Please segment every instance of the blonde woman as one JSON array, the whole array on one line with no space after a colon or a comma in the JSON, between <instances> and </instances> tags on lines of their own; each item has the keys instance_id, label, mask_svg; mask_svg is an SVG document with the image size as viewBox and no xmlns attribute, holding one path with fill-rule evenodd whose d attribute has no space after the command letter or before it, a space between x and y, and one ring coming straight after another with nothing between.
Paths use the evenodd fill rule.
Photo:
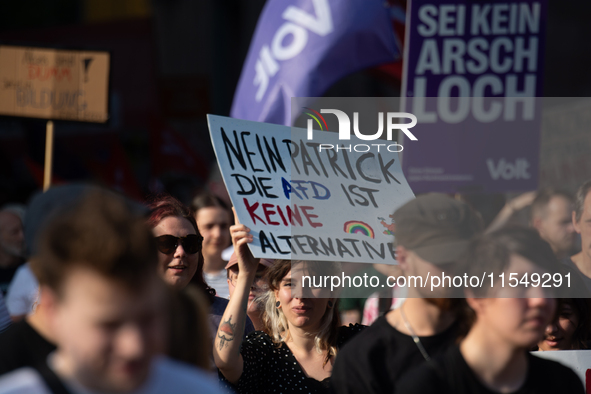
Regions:
<instances>
[{"instance_id":1,"label":"blonde woman","mask_svg":"<svg viewBox=\"0 0 591 394\"><path fill-rule=\"evenodd\" d=\"M320 288L304 288L301 284L301 275L328 275L335 272L335 264L325 262L277 261L267 272L269 288L263 296L265 310L263 318L265 330L252 333L242 343L242 335L246 314L249 291L255 277L258 263L252 256L247 246L253 239L249 229L239 223L231 227L232 240L238 258L239 272L234 293L227 307L216 335L214 347L214 360L220 372L220 379L238 393L270 393L275 392L292 393L323 393L329 391L329 380L338 348L364 326L341 327L335 298Z\"/></svg>"}]
</instances>

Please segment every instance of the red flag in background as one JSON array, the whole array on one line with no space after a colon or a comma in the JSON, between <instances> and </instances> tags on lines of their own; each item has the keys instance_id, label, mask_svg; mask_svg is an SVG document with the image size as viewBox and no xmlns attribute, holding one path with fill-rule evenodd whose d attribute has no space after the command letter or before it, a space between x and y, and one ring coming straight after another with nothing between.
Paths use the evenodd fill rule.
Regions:
<instances>
[{"instance_id":1,"label":"red flag in background","mask_svg":"<svg viewBox=\"0 0 591 394\"><path fill-rule=\"evenodd\" d=\"M187 174L198 177L203 181L207 180L208 176L209 167L197 154L190 146L184 137L170 126L159 120L153 120L151 123L151 136L150 140L151 150L152 177L157 177L170 172L175 172Z\"/></svg>"}]
</instances>

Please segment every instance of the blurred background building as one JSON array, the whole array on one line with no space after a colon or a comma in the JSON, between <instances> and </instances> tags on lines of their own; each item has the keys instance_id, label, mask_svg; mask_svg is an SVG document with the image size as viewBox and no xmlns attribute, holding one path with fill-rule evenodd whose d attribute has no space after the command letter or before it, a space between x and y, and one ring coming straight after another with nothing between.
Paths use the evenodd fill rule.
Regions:
<instances>
[{"instance_id":1,"label":"blurred background building","mask_svg":"<svg viewBox=\"0 0 591 394\"><path fill-rule=\"evenodd\" d=\"M104 125L57 121L54 157L54 182L91 181L119 190L138 200L152 192L167 191L187 202L201 188L208 187L223 196L223 184L217 171L206 122L206 113L229 115L233 96L257 21L265 2L261 0L8 0L3 2L0 18L0 44L75 49L107 50L111 53L109 106L110 120ZM549 3L544 74L544 91L546 97L566 97L561 103L545 113L542 123L541 175L540 186L558 186L573 192L582 181L591 177L591 134L591 72L591 25L587 20L591 10L591 3L585 1L555 2ZM42 186L45 133L45 120L0 117L0 206L7 202L26 202L30 195ZM401 61L348 75L329 89L325 96L396 96L400 94ZM393 28L403 32L404 27L393 24Z\"/></svg>"}]
</instances>

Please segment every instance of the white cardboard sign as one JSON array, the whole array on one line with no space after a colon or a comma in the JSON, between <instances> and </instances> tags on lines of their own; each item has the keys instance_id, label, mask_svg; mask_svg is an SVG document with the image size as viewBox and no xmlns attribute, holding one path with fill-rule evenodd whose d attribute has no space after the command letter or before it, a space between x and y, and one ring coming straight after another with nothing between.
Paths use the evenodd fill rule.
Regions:
<instances>
[{"instance_id":1,"label":"white cardboard sign","mask_svg":"<svg viewBox=\"0 0 591 394\"><path fill-rule=\"evenodd\" d=\"M394 244L395 226L391 217L396 208L414 197L401 170L398 154L387 150L387 145L371 146L353 136L349 142L337 141L338 133L314 131L313 140L307 140L307 130L209 115L208 121L212 142L225 183L240 221L251 229L255 241L249 245L255 257L291 259L395 264ZM319 144L343 145L346 149L319 149Z\"/></svg>"}]
</instances>

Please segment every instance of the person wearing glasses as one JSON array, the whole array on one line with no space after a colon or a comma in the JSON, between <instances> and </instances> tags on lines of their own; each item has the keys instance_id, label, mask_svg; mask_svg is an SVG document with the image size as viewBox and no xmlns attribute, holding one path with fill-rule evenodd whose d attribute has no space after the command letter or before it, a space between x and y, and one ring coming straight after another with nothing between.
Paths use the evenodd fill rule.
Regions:
<instances>
[{"instance_id":1,"label":"person wearing glasses","mask_svg":"<svg viewBox=\"0 0 591 394\"><path fill-rule=\"evenodd\" d=\"M182 289L187 286L196 273L202 277L202 266L201 272L197 273L199 264L199 253L201 249L203 239L198 231L196 222L190 210L175 198L169 195L164 195L154 200L150 205L151 212L148 222L152 229L157 243L159 260L158 269L160 275L168 284L177 289Z\"/></svg>"},{"instance_id":2,"label":"person wearing glasses","mask_svg":"<svg viewBox=\"0 0 591 394\"><path fill-rule=\"evenodd\" d=\"M138 393L147 394L204 392L222 394L218 386L205 372L162 355L168 337L173 334L167 328L170 298L166 286L158 275L158 257L152 232L145 222L144 212L136 209L122 197L110 192L102 190L91 192L47 220L38 239L38 251L31 261L31 267L41 286L41 303L45 305L45 311L57 349L28 367L17 369L0 377L0 393ZM38 342L22 345L23 349L36 346Z\"/></svg>"},{"instance_id":3,"label":"person wearing glasses","mask_svg":"<svg viewBox=\"0 0 591 394\"><path fill-rule=\"evenodd\" d=\"M228 303L227 299L216 296L216 290L212 289L205 281L203 272L204 262L201 252L203 239L199 233L194 213L177 199L169 195L160 195L152 200L148 206L150 210L148 221L155 237L158 250L158 272L165 282L177 290L182 290L190 283L204 292L208 299L209 303L210 336L213 344L213 335L216 331ZM245 332L255 331L249 318L246 324Z\"/></svg>"},{"instance_id":4,"label":"person wearing glasses","mask_svg":"<svg viewBox=\"0 0 591 394\"><path fill-rule=\"evenodd\" d=\"M268 287L265 277L268 268L273 266L273 260L267 259L260 259L252 286L251 286L248 298L247 316L252 320L255 330L263 330L264 325L263 324L262 315L264 310L264 306L257 297L260 297ZM230 298L232 297L237 284L239 272L238 258L234 252L230 258L229 262L226 266L228 287Z\"/></svg>"}]
</instances>

